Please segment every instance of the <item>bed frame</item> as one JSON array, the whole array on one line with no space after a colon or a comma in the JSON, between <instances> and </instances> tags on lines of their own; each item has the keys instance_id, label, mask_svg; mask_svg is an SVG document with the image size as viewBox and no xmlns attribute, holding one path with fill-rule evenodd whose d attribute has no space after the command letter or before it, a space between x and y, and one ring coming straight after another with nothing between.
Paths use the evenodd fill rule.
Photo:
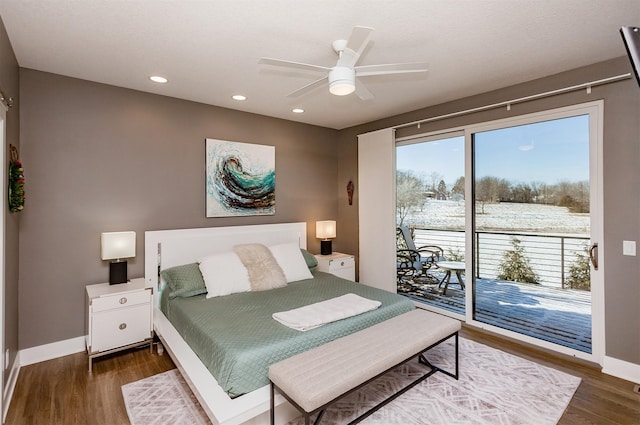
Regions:
<instances>
[{"instance_id":1,"label":"bed frame","mask_svg":"<svg viewBox=\"0 0 640 425\"><path fill-rule=\"evenodd\" d=\"M213 424L220 425L234 425L239 424L254 425L269 424L270 390L268 385L234 399L230 398L176 330L159 308L160 295L164 285L159 276L159 271L173 266L190 263L210 254L230 251L235 244L258 243L269 245L291 242L297 242L301 248L306 248L306 222L292 223L175 230L151 231L145 232L145 277L147 284L154 287L154 309L153 313L154 331L182 374ZM299 412L282 397L278 396L275 401L278 412L277 423L284 423L298 416Z\"/></svg>"}]
</instances>

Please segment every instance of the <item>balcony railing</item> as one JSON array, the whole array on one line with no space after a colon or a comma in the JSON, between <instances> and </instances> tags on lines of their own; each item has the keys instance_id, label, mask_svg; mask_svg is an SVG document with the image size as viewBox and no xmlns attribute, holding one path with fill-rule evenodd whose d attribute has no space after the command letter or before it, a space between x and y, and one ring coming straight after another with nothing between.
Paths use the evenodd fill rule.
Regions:
<instances>
[{"instance_id":1,"label":"balcony railing","mask_svg":"<svg viewBox=\"0 0 640 425\"><path fill-rule=\"evenodd\" d=\"M479 278L496 278L500 272L500 265L503 261L505 253L513 249L512 240L517 237L533 270L539 276L539 283L547 286L564 288L571 286L567 280L572 266L579 260L579 255L586 255L585 251L589 244L589 237L578 235L539 233L527 233L496 231L477 231L474 239L476 260L474 266L474 275ZM464 230L446 230L414 227L414 241L417 246L426 245L437 245L444 249L445 256L451 259L460 259L464 257L465 251L465 235Z\"/></svg>"}]
</instances>

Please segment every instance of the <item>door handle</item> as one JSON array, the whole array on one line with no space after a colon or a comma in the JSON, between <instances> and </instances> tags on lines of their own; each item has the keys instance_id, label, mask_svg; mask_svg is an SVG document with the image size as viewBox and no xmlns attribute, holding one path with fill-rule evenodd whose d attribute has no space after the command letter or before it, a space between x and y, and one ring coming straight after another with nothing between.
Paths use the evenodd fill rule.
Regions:
<instances>
[{"instance_id":1,"label":"door handle","mask_svg":"<svg viewBox=\"0 0 640 425\"><path fill-rule=\"evenodd\" d=\"M598 244L597 242L592 244L589 250L589 257L592 264L594 268L594 270L598 270Z\"/></svg>"}]
</instances>

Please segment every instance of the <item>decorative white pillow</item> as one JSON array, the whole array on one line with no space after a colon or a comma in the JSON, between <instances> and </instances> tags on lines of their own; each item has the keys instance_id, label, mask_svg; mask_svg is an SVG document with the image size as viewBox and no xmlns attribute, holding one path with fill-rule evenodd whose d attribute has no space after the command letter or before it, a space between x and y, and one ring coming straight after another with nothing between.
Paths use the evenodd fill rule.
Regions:
<instances>
[{"instance_id":1,"label":"decorative white pillow","mask_svg":"<svg viewBox=\"0 0 640 425\"><path fill-rule=\"evenodd\" d=\"M204 280L207 291L206 298L228 295L233 293L250 291L251 290L248 272L236 253L232 252L226 252L205 257L199 261L199 267Z\"/></svg>"},{"instance_id":2,"label":"decorative white pillow","mask_svg":"<svg viewBox=\"0 0 640 425\"><path fill-rule=\"evenodd\" d=\"M308 267L298 244L296 243L287 243L271 246L270 245L269 249L284 273L287 283L307 279L314 278Z\"/></svg>"}]
</instances>

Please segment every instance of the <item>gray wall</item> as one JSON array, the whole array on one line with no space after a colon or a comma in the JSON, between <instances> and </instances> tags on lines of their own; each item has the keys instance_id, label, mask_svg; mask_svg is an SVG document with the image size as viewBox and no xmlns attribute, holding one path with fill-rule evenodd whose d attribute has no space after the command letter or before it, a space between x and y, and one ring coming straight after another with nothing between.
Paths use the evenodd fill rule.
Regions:
<instances>
[{"instance_id":1,"label":"gray wall","mask_svg":"<svg viewBox=\"0 0 640 425\"><path fill-rule=\"evenodd\" d=\"M4 279L5 285L4 304L5 348L9 350L10 365L14 363L18 350L18 236L19 214L10 213L7 208L5 223L5 274ZM0 19L0 86L6 95L15 98L15 106L7 111L6 118L6 146L2 146L7 164L9 156L8 144L20 147L19 120L19 72L17 61L2 21ZM2 369L3 383L7 383L8 375L7 370ZM2 188L2 196L6 199L6 188Z\"/></svg>"},{"instance_id":2,"label":"gray wall","mask_svg":"<svg viewBox=\"0 0 640 425\"><path fill-rule=\"evenodd\" d=\"M129 277L143 276L144 231L175 228L207 227L301 221L307 221L309 249L319 253L319 243L315 236L315 220L338 217L335 190L337 182L337 131L246 113L25 69L20 69L22 157L28 182L25 207L20 222L20 281L19 344L21 349L80 336L85 334L84 285L108 281L108 264L100 260L100 233L106 231L133 230L137 231L137 257L129 262ZM205 218L204 159L205 137L276 146L276 215L230 218ZM336 238L336 250L341 246Z\"/></svg>"},{"instance_id":3,"label":"gray wall","mask_svg":"<svg viewBox=\"0 0 640 425\"><path fill-rule=\"evenodd\" d=\"M399 137L413 133L422 133L517 115L601 99L604 99L604 152L603 156L604 188L604 243L601 250L605 263L605 311L606 355L640 365L640 339L637 334L640 327L640 257L622 256L622 240L640 240L640 89L633 78L621 82L595 87L590 95L584 90L512 106L511 112L503 108L421 125L420 131L416 127L397 131ZM339 153L338 178L340 185L357 174L357 135L374 130L535 94L629 72L631 68L626 57L617 59L499 90L412 112L340 131L341 142ZM349 231L343 249L347 252L358 252L357 181L354 208L348 209L341 198L338 209L338 222Z\"/></svg>"},{"instance_id":4,"label":"gray wall","mask_svg":"<svg viewBox=\"0 0 640 425\"><path fill-rule=\"evenodd\" d=\"M84 331L84 285L106 281L107 265L99 260L99 234L103 231L133 229L139 233L138 257L130 263L131 276L142 276L143 230L249 224L301 220L310 223L309 243L313 251L319 250L312 229L314 220L337 217L339 228L334 249L358 254L358 229L357 134L419 119L589 81L630 71L626 57L542 79L340 131L340 132L23 69L20 74L20 99L22 154L28 181L27 205L20 222L20 285L19 346L25 348L83 335ZM591 95L581 91L514 106L510 112L503 109L484 112L421 126L421 133L599 99L605 99L604 161L605 239L606 355L640 365L640 342L636 334L640 326L640 286L638 282L640 259L621 254L621 240L640 240L640 174L638 167L640 156L640 91L633 79L595 88ZM204 219L203 149L205 137L275 145L277 168L277 215L270 217ZM353 205L349 207L345 187L350 179L357 185Z\"/></svg>"}]
</instances>

